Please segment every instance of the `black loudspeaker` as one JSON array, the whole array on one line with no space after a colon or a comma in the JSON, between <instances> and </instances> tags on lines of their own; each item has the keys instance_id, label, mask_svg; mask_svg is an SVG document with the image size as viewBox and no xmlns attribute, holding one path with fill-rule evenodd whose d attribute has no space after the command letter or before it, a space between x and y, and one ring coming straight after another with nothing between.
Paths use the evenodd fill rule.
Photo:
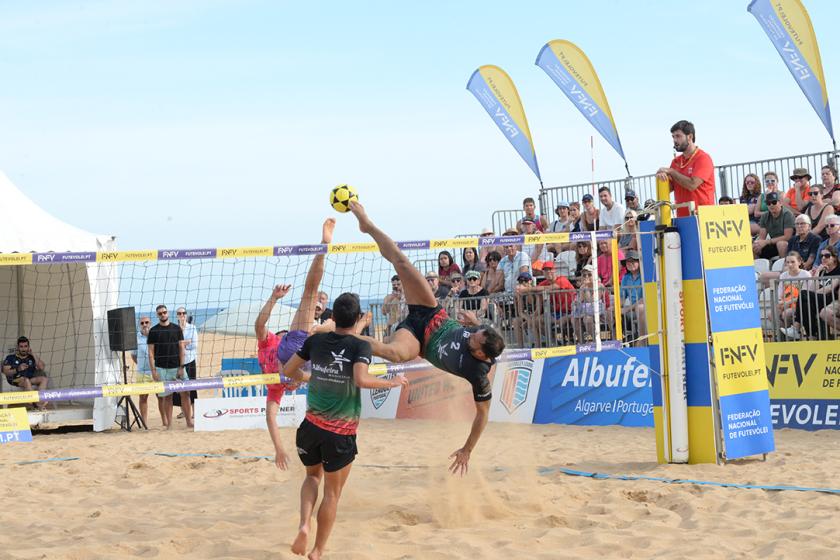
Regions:
<instances>
[{"instance_id":1,"label":"black loudspeaker","mask_svg":"<svg viewBox=\"0 0 840 560\"><path fill-rule=\"evenodd\" d=\"M137 337L135 311L135 307L128 307L108 310L107 314L109 338L110 351L129 351L137 349Z\"/></svg>"}]
</instances>

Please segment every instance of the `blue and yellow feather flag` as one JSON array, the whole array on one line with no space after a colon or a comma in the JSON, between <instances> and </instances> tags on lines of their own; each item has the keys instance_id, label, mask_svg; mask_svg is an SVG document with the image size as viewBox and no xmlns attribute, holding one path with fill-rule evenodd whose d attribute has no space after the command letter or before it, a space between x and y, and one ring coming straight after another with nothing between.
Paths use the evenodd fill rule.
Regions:
<instances>
[{"instance_id":1,"label":"blue and yellow feather flag","mask_svg":"<svg viewBox=\"0 0 840 560\"><path fill-rule=\"evenodd\" d=\"M619 137L616 125L605 94L595 69L583 51L573 43L565 40L552 40L542 47L535 62L537 66L544 70L548 75L585 117L627 163Z\"/></svg>"},{"instance_id":2,"label":"blue and yellow feather flag","mask_svg":"<svg viewBox=\"0 0 840 560\"><path fill-rule=\"evenodd\" d=\"M533 142L524 109L515 85L507 73L499 67L492 65L480 66L473 74L468 81L467 88L479 101L496 124L537 177L542 183Z\"/></svg>"},{"instance_id":3,"label":"blue and yellow feather flag","mask_svg":"<svg viewBox=\"0 0 840 560\"><path fill-rule=\"evenodd\" d=\"M823 123L833 142L834 138L827 89L818 44L809 15L800 0L752 0L747 9L757 20L768 36L801 89Z\"/></svg>"}]
</instances>

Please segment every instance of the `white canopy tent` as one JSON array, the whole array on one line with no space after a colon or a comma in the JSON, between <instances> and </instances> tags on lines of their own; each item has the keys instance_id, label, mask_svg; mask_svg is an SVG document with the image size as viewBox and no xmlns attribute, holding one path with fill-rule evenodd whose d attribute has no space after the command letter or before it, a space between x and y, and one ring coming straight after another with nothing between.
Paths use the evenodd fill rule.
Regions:
<instances>
[{"instance_id":1,"label":"white canopy tent","mask_svg":"<svg viewBox=\"0 0 840 560\"><path fill-rule=\"evenodd\" d=\"M119 287L118 272L115 264L65 262L60 264L38 264L0 267L0 342L3 350L14 349L18 336L26 336L30 339L33 352L43 360L50 379L50 389L79 387L121 382L120 363L116 354L110 351L108 341L107 310L117 307ZM19 190L6 175L0 172L0 200L5 211L0 219L0 253L94 252L116 250L113 236L98 236L65 223L47 213ZM99 398L94 403L82 401L77 408L86 409L80 417L93 418L95 431L110 428L116 415L115 399ZM61 421L60 412L51 412L44 421Z\"/></svg>"}]
</instances>

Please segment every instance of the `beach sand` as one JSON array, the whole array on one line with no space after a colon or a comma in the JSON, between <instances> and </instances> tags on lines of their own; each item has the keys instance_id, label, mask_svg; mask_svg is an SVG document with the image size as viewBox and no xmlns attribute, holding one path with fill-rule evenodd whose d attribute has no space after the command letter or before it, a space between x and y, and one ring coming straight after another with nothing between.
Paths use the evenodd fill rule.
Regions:
<instances>
[{"instance_id":1,"label":"beach sand","mask_svg":"<svg viewBox=\"0 0 840 560\"><path fill-rule=\"evenodd\" d=\"M414 420L363 420L358 437L360 451L344 492L326 558L339 559L628 558L673 557L710 558L835 558L840 524L840 496L813 492L774 492L633 481L595 480L556 473L540 474L538 468L557 466L600 472L748 483L838 487L834 471L840 463L840 433L783 430L777 433L777 452L761 459L720 466L657 466L653 430L615 427L593 428L551 425L490 424L472 457L470 473L461 479L447 474L447 456L464 442L469 424ZM36 435L33 442L1 446L3 529L0 533L0 559L208 558L294 558L288 547L296 532L299 487L305 471L294 456L289 471L281 471L266 459L163 457L154 452L272 455L272 447L265 431L192 433L180 419L174 431L163 432L153 409L150 431ZM77 456L75 461L18 465L18 461ZM282 429L286 450L293 450L293 429Z\"/></svg>"}]
</instances>

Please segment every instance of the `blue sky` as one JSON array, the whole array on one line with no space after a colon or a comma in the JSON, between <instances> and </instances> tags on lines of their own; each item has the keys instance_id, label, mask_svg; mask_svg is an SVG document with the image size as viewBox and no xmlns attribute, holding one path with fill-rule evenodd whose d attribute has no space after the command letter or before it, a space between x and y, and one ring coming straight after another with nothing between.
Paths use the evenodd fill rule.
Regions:
<instances>
[{"instance_id":1,"label":"blue sky","mask_svg":"<svg viewBox=\"0 0 840 560\"><path fill-rule=\"evenodd\" d=\"M638 3L610 1L520 3L514 11L510 2L326 2L106 0L89 2L9 1L0 3L0 169L37 203L63 220L95 232L116 234L121 249L258 245L317 242L320 221L333 213L327 204L328 191L337 183L353 183L371 213L396 239L428 239L481 230L495 209L519 207L522 197L538 193L537 181L464 85L480 64L498 64L512 76L523 100L547 186L590 180L590 135L595 135L596 179L622 178L623 163L533 61L546 41L563 37L581 46L596 67L610 102L632 173L649 174L672 158L669 126L683 117L696 123L699 143L719 164L830 149L830 139L744 1ZM840 104L840 41L836 32L840 3L806 0L820 45L830 98ZM361 239L350 217L340 216L337 240Z\"/></svg>"}]
</instances>

